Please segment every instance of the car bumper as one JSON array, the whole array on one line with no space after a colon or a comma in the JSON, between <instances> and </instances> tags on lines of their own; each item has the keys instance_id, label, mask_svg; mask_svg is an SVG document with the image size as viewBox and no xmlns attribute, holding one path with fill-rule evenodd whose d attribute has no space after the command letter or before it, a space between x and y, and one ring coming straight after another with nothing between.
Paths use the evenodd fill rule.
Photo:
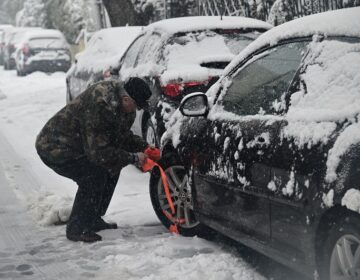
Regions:
<instances>
[{"instance_id":1,"label":"car bumper","mask_svg":"<svg viewBox=\"0 0 360 280\"><path fill-rule=\"evenodd\" d=\"M71 65L71 61L59 60L36 60L38 61L33 61L28 64L24 64L24 71L27 72L41 71L45 72L49 72L64 71L64 72L68 71Z\"/></svg>"}]
</instances>

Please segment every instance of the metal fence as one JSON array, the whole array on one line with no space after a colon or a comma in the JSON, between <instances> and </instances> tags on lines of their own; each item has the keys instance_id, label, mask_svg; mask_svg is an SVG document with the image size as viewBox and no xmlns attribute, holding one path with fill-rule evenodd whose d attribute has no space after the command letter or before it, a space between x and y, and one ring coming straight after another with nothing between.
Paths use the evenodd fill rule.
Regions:
<instances>
[{"instance_id":1,"label":"metal fence","mask_svg":"<svg viewBox=\"0 0 360 280\"><path fill-rule=\"evenodd\" d=\"M281 12L284 18L280 19L274 18L272 23L276 25L283 22L307 15L313 14L330 10L333 10L350 7L360 6L360 0L283 0L279 1L271 0L198 0L198 11L199 15L221 15L240 16L244 16L261 19L262 20L268 20L270 14L276 15L276 9L279 9L279 13Z\"/></svg>"}]
</instances>

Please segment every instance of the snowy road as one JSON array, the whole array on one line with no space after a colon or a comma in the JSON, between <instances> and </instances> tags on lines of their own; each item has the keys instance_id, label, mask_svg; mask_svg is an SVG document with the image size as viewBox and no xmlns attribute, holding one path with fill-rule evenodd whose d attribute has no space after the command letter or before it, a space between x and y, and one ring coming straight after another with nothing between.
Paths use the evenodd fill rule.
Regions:
<instances>
[{"instance_id":1,"label":"snowy road","mask_svg":"<svg viewBox=\"0 0 360 280\"><path fill-rule=\"evenodd\" d=\"M46 167L37 157L34 145L36 136L45 122L65 104L65 76L62 72L51 75L35 73L26 77L17 77L15 71L5 71L0 68L0 250L0 279L155 279L212 279L216 280L289 279L303 279L298 276L276 264L249 251L234 250L227 244L206 241L198 238L186 238L168 233L160 224L152 209L148 193L148 174L144 174L130 166L123 170L113 199L105 219L118 223L120 229L100 232L104 241L93 244L76 243L68 241L65 237L65 227L52 225L61 217L68 215L76 188L75 183L59 176ZM248 254L254 254L256 261L250 265L245 259Z\"/></svg>"}]
</instances>

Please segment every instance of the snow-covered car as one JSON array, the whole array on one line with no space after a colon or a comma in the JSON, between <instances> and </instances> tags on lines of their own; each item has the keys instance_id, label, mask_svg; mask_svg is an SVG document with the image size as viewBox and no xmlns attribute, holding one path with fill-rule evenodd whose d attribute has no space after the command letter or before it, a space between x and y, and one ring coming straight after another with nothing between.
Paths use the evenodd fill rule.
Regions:
<instances>
[{"instance_id":1,"label":"snow-covered car","mask_svg":"<svg viewBox=\"0 0 360 280\"><path fill-rule=\"evenodd\" d=\"M20 77L26 75L35 71L50 72L62 71L67 72L71 65L71 55L70 48L63 34L59 30L43 29L27 32L19 43L17 48L14 54L17 73Z\"/></svg>"},{"instance_id":2,"label":"snow-covered car","mask_svg":"<svg viewBox=\"0 0 360 280\"><path fill-rule=\"evenodd\" d=\"M118 27L103 29L93 34L84 51L76 55L75 62L67 74L66 83L67 81L67 102L71 101L89 86L101 80L108 79L114 74L116 79L117 75L112 69L118 69L121 57L132 42L137 37L140 32L142 27L131 26L133 27Z\"/></svg>"},{"instance_id":3,"label":"snow-covered car","mask_svg":"<svg viewBox=\"0 0 360 280\"><path fill-rule=\"evenodd\" d=\"M4 52L5 40L6 32L8 32L12 27L12 25L0 25L0 65L3 65L4 63Z\"/></svg>"},{"instance_id":4,"label":"snow-covered car","mask_svg":"<svg viewBox=\"0 0 360 280\"><path fill-rule=\"evenodd\" d=\"M150 181L150 194L154 209L161 222L168 228L175 227L183 235L207 234L209 227L311 277L318 274L323 280L346 279L360 279L360 70L360 8L351 8L309 16L289 22L274 28L261 36L240 53L225 70L224 76L205 93L193 93L185 97L170 121L168 129L162 139L162 159L160 163L167 175L169 190L168 196L158 170L153 170Z\"/></svg>"},{"instance_id":5,"label":"snow-covered car","mask_svg":"<svg viewBox=\"0 0 360 280\"><path fill-rule=\"evenodd\" d=\"M16 27L8 30L10 31L5 33L5 39L3 51L4 67L5 70L10 70L15 69L16 65L15 60L14 53L18 47L19 44L27 32L34 30L39 30L42 28L30 27Z\"/></svg>"},{"instance_id":6,"label":"snow-covered car","mask_svg":"<svg viewBox=\"0 0 360 280\"><path fill-rule=\"evenodd\" d=\"M206 91L219 77L230 60L262 33L269 30L272 26L262 21L241 17L203 17L190 17L167 19L148 25L128 49L120 64L120 80L125 81L131 77L140 77L147 83L152 93L149 110L139 112L136 127L140 128L136 133L143 136L150 143L158 145L160 137L164 133L166 124L172 114L178 106L182 97L189 93L196 91Z\"/></svg>"}]
</instances>

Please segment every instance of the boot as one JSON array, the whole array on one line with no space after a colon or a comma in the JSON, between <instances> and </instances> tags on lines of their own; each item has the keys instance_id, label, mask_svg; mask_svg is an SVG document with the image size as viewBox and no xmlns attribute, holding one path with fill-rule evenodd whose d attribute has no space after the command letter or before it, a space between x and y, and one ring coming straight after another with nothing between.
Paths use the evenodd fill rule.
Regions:
<instances>
[{"instance_id":1,"label":"boot","mask_svg":"<svg viewBox=\"0 0 360 280\"><path fill-rule=\"evenodd\" d=\"M105 222L102 218L97 218L92 228L93 231L96 232L103 230L110 229L117 229L117 224L115 223L109 223Z\"/></svg>"},{"instance_id":2,"label":"boot","mask_svg":"<svg viewBox=\"0 0 360 280\"><path fill-rule=\"evenodd\" d=\"M85 231L79 234L74 233L66 232L66 235L69 240L77 242L78 241L82 241L87 243L91 243L99 241L103 240L102 239L102 237L94 232L92 231Z\"/></svg>"}]
</instances>

